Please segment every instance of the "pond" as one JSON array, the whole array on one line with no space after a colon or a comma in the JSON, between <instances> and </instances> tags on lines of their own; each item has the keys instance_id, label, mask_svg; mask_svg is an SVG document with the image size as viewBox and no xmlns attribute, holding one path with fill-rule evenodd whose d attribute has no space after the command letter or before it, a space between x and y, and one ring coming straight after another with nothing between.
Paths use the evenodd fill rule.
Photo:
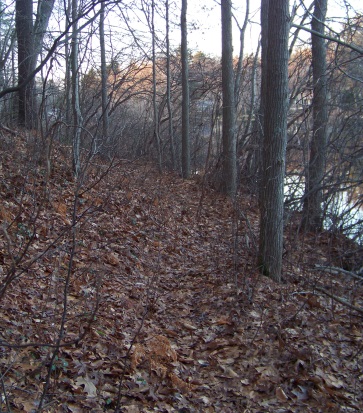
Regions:
<instances>
[{"instance_id":1,"label":"pond","mask_svg":"<svg viewBox=\"0 0 363 413\"><path fill-rule=\"evenodd\" d=\"M332 195L326 196L323 207L325 217L324 226L327 230L335 232L339 231L355 241L359 244L363 245L363 187L356 187L350 191L343 188L337 191ZM305 185L304 178L299 174L289 174L285 180L285 204L292 210L302 211L302 198L304 194Z\"/></svg>"}]
</instances>

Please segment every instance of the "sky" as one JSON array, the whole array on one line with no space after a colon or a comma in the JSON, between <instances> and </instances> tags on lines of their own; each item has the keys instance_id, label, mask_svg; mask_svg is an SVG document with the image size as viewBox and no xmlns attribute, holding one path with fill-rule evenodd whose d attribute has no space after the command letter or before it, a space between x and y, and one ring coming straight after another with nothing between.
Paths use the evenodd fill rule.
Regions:
<instances>
[{"instance_id":1,"label":"sky","mask_svg":"<svg viewBox=\"0 0 363 413\"><path fill-rule=\"evenodd\" d=\"M188 0L188 11L187 15L188 25L188 46L192 53L201 51L208 55L218 58L221 54L220 0ZM108 13L106 35L108 43L108 59L115 58L121 62L133 53L137 56L142 54L150 56L150 49L151 39L150 28L147 24L145 16L139 9L131 9L128 13L128 21L134 30L135 37L141 40L139 44L143 46L145 50L130 51L134 42L129 29L125 24L119 24L123 19L120 11L123 7L117 7L115 2L114 8ZM256 52L260 30L260 0L250 0L249 24L245 36L245 43L244 54ZM181 0L168 0L173 6L173 13L171 13L171 48L178 48L180 44L180 10ZM328 0L329 8L328 16L336 21L342 21L345 15L344 0ZM87 66L84 70L89 70L89 65L99 66L99 55L97 51L99 41L97 36L93 36L87 44L95 53L87 53L95 60L85 59ZM241 27L245 17L245 0L233 0L234 14ZM163 2L159 1L160 9L157 15L157 30L162 41L165 35L165 26ZM234 55L239 55L239 31L236 23L234 20ZM350 0L349 2L353 7L355 11L363 13L363 0ZM55 31L59 22L59 30L63 30L64 24L64 14L55 20ZM300 0L290 0L290 7L296 2L300 3ZM310 34L305 34L306 38L310 38ZM306 4L313 0L305 0ZM150 4L147 0L144 4ZM339 26L334 27L339 30Z\"/></svg>"},{"instance_id":2,"label":"sky","mask_svg":"<svg viewBox=\"0 0 363 413\"><path fill-rule=\"evenodd\" d=\"M209 55L216 56L220 56L221 52L220 6L213 0L188 0L188 23L192 25L196 29L190 28L188 38L189 48L195 51L200 50ZM247 30L245 40L245 53L252 53L256 50L260 29L259 25L260 19L260 1L256 1L250 0L250 24ZM349 3L353 8L348 12L352 15L356 12L363 13L363 4L362 0L352 0L348 1L340 0L328 0L328 18L332 19L336 22L343 19L346 13L345 3ZM241 27L245 16L245 1L241 0L235 0L233 5L240 4L239 8L234 11ZM239 48L239 32L236 24L234 22L234 46L235 54L238 54ZM295 3L300 3L299 1L295 1L290 0L290 8ZM335 29L339 29L339 23L332 24Z\"/></svg>"},{"instance_id":3,"label":"sky","mask_svg":"<svg viewBox=\"0 0 363 413\"><path fill-rule=\"evenodd\" d=\"M188 0L188 22L195 26L195 30L189 28L188 44L190 49L195 50L200 50L209 55L218 56L221 54L221 34L220 11L220 7L214 0ZM248 27L246 34L245 43L246 52L253 51L257 45L260 30L259 25L259 9L260 1L255 1L251 0L250 13L251 23ZM238 9L234 9L234 13L241 27L245 18L245 6ZM239 47L239 32L235 21L233 27L234 48L237 54ZM233 2L236 3L246 3L242 0Z\"/></svg>"}]
</instances>

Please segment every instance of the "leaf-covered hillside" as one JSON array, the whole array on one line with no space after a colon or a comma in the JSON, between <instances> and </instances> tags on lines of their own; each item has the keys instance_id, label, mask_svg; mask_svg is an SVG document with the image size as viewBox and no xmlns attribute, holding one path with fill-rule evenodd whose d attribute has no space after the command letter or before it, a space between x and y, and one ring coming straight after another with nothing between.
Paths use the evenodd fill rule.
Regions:
<instances>
[{"instance_id":1,"label":"leaf-covered hillside","mask_svg":"<svg viewBox=\"0 0 363 413\"><path fill-rule=\"evenodd\" d=\"M362 280L349 271L333 271L331 267L342 267L341 257L355 265L359 257L351 243L325 234L300 234L293 215L286 223L284 267L284 283L279 285L260 275L255 267L258 239L257 200L241 192L234 203L214 191L201 179L184 180L171 173L160 174L149 163L84 159L85 172L77 183L71 175L69 148L56 145L50 164L38 155L37 142L29 135L11 136L3 133L1 137L0 206L1 227L0 244L0 411L5 412L105 412L360 412L363 407L363 379Z\"/></svg>"}]
</instances>

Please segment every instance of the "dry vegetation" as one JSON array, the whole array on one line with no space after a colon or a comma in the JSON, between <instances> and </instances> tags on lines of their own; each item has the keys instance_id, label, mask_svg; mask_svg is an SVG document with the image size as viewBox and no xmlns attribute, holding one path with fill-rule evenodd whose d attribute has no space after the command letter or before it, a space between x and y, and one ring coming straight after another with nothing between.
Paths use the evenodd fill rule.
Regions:
<instances>
[{"instance_id":1,"label":"dry vegetation","mask_svg":"<svg viewBox=\"0 0 363 413\"><path fill-rule=\"evenodd\" d=\"M160 176L149 163L117 162L112 167L94 158L78 188L70 172L70 156L67 148L55 145L49 178L33 138L20 134L14 138L4 132L1 137L0 206L1 227L0 246L0 412L39 412L53 412L98 412L119 410L126 413L146 412L358 412L363 410L363 319L363 281L347 272L331 273L317 266L342 266L341 256L353 266L359 257L351 244L325 234L300 234L293 218L286 225L284 282L281 286L259 275L255 268L258 228L256 200L242 193L235 204L195 180L185 181L168 172Z\"/></svg>"}]
</instances>

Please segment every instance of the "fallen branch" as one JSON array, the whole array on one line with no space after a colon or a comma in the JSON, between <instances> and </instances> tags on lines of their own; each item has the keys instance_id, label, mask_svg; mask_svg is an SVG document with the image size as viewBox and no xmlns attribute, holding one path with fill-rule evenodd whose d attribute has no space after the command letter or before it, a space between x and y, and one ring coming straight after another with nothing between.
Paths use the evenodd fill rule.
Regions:
<instances>
[{"instance_id":1,"label":"fallen branch","mask_svg":"<svg viewBox=\"0 0 363 413\"><path fill-rule=\"evenodd\" d=\"M347 275L358 280L363 282L363 277L360 276L350 271L348 271L338 267L330 267L326 266L316 265L315 271L316 270L322 270L328 272L332 274L342 274Z\"/></svg>"},{"instance_id":2,"label":"fallen branch","mask_svg":"<svg viewBox=\"0 0 363 413\"><path fill-rule=\"evenodd\" d=\"M315 288L316 290L321 292L343 305L348 307L349 308L354 310L363 315L363 309L355 306L347 301L341 298L330 293L324 289L320 287L316 286Z\"/></svg>"},{"instance_id":3,"label":"fallen branch","mask_svg":"<svg viewBox=\"0 0 363 413\"><path fill-rule=\"evenodd\" d=\"M7 127L0 123L0 129L12 135L12 136L16 136L17 134L17 132Z\"/></svg>"}]
</instances>

